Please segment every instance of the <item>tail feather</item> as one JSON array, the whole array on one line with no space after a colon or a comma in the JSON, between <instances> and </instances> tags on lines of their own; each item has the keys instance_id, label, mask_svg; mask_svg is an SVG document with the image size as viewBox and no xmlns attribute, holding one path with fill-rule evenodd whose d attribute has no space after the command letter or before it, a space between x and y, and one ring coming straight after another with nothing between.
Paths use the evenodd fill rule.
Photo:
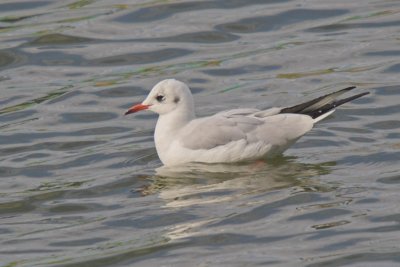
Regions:
<instances>
[{"instance_id":1,"label":"tail feather","mask_svg":"<svg viewBox=\"0 0 400 267\"><path fill-rule=\"evenodd\" d=\"M335 108L343 104L363 96L369 94L369 92L362 93L346 98L337 100L336 98L344 93L356 88L355 85L324 96L319 97L310 101L297 105L291 107L283 108L280 113L292 113L303 114L308 115L313 118L316 122L321 120L329 115L333 112Z\"/></svg>"}]
</instances>

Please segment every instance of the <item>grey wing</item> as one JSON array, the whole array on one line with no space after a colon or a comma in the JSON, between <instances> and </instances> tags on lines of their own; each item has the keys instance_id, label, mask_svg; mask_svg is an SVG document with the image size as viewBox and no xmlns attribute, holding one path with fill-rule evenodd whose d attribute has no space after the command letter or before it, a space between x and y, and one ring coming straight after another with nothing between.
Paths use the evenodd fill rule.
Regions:
<instances>
[{"instance_id":1,"label":"grey wing","mask_svg":"<svg viewBox=\"0 0 400 267\"><path fill-rule=\"evenodd\" d=\"M249 134L254 135L257 140L262 140L267 143L280 146L293 141L291 140L296 140L307 132L313 128L314 122L310 116L301 114L279 114L267 117L263 119L263 125Z\"/></svg>"},{"instance_id":2,"label":"grey wing","mask_svg":"<svg viewBox=\"0 0 400 267\"><path fill-rule=\"evenodd\" d=\"M179 139L184 147L191 149L210 149L227 144L231 142L242 140L247 140L248 133L252 131L257 127L263 123L260 119L244 116L225 116L220 113L213 116L194 120L192 121L186 126L182 130L180 134Z\"/></svg>"},{"instance_id":3,"label":"grey wing","mask_svg":"<svg viewBox=\"0 0 400 267\"><path fill-rule=\"evenodd\" d=\"M240 109L235 109L222 111L216 114L216 115L220 115L225 117L238 116L244 116L251 115L260 111L259 109L251 108L238 108Z\"/></svg>"},{"instance_id":4,"label":"grey wing","mask_svg":"<svg viewBox=\"0 0 400 267\"><path fill-rule=\"evenodd\" d=\"M252 108L248 108L234 109L220 112L215 115L218 115L229 117L246 116L253 117L262 118L278 114L281 112L282 108L274 107L268 109L262 110Z\"/></svg>"}]
</instances>

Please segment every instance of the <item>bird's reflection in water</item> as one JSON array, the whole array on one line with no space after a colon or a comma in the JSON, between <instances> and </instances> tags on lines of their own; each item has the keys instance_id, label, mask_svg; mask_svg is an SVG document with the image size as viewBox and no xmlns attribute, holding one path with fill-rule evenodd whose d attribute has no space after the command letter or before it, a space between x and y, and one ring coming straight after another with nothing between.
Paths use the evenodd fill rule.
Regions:
<instances>
[{"instance_id":1,"label":"bird's reflection in water","mask_svg":"<svg viewBox=\"0 0 400 267\"><path fill-rule=\"evenodd\" d=\"M277 157L266 161L260 161L248 163L236 164L189 164L173 167L161 167L156 170L156 175L149 177L150 183L139 190L142 195L157 194L165 201L167 206L173 207L228 201L241 195L258 194L258 193L271 191L283 188L293 188L294 192L303 191L329 191L333 189L330 186L321 184L317 178L318 176L330 173L330 167L335 164L331 162L316 164L308 164L296 162L294 157Z\"/></svg>"}]
</instances>

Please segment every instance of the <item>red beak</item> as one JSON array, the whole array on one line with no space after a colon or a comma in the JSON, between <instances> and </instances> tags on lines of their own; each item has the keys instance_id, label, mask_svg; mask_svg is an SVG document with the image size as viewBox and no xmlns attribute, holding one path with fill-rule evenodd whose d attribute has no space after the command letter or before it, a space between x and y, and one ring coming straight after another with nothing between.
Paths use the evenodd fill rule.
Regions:
<instances>
[{"instance_id":1,"label":"red beak","mask_svg":"<svg viewBox=\"0 0 400 267\"><path fill-rule=\"evenodd\" d=\"M135 105L128 109L124 115L126 115L137 112L141 110L145 110L149 108L150 105L136 104L138 105Z\"/></svg>"}]
</instances>

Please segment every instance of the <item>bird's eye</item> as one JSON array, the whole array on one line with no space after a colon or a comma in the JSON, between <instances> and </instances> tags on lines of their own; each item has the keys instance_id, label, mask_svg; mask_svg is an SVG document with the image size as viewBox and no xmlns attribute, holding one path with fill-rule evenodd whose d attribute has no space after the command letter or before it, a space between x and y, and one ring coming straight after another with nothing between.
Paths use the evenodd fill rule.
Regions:
<instances>
[{"instance_id":1,"label":"bird's eye","mask_svg":"<svg viewBox=\"0 0 400 267\"><path fill-rule=\"evenodd\" d=\"M157 101L160 102L164 101L165 99L166 98L162 95L158 95L156 98Z\"/></svg>"}]
</instances>

